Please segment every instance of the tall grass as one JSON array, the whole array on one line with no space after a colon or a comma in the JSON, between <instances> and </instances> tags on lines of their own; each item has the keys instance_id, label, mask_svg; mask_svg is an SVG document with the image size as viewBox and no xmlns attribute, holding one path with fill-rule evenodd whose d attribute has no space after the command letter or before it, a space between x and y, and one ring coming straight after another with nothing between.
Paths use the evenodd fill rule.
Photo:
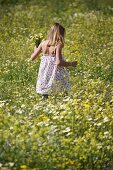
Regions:
<instances>
[{"instance_id":1,"label":"tall grass","mask_svg":"<svg viewBox=\"0 0 113 170\"><path fill-rule=\"evenodd\" d=\"M112 48L113 44L113 20L112 5L99 8L95 5L96 1L83 1L84 0L58 1L54 0L42 1L35 0L31 1L1 1L0 12L0 40L1 72L1 99L0 106L1 110L0 117L1 122L0 137L0 165L1 169L15 169L58 170L64 169L67 170L112 170L113 164L113 146L112 142L113 130L113 52ZM46 38L46 33L52 23L57 21L64 25L66 29L66 35L64 53L66 60L77 60L79 64L76 69L72 68L68 69L70 76L71 89L68 96L63 97L59 94L58 96L50 96L48 100L43 100L41 95L36 94L36 86L40 57L33 62L28 61L33 50L35 42L33 38L35 34L41 32Z\"/></svg>"}]
</instances>

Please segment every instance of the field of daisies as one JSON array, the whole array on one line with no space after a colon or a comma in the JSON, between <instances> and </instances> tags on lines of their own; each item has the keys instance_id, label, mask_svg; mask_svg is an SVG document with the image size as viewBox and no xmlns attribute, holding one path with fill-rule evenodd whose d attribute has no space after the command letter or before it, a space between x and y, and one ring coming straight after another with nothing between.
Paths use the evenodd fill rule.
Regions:
<instances>
[{"instance_id":1,"label":"field of daisies","mask_svg":"<svg viewBox=\"0 0 113 170\"><path fill-rule=\"evenodd\" d=\"M3 170L113 170L113 4L111 0L107 1L101 0L35 0L0 0L0 50L1 66L0 71L1 75L0 84L1 93L0 106L0 169ZM35 61L29 61L32 51L33 53L36 37L39 34L46 38L47 31L53 22L60 22L66 29L66 34L64 52L66 61L77 60L79 65L75 68L67 68L70 76L71 89L68 96L63 97L62 95L51 96L46 100L42 99L42 96L36 93L36 84L41 55Z\"/></svg>"}]
</instances>

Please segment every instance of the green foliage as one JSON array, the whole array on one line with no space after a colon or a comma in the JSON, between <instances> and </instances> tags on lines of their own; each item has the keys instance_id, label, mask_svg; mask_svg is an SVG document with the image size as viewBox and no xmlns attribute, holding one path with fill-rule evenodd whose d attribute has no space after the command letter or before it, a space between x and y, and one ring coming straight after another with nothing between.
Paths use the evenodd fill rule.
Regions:
<instances>
[{"instance_id":1,"label":"green foliage","mask_svg":"<svg viewBox=\"0 0 113 170\"><path fill-rule=\"evenodd\" d=\"M112 170L113 164L113 78L113 18L112 7L108 6L100 8L94 6L94 0L91 6L90 1L76 0L64 1L66 0L59 1L55 0L41 1L36 0L30 1L7 1L1 2L0 13L0 38L1 74L1 99L0 106L1 110L0 115L0 168L3 170L9 169L26 170L55 170ZM36 94L35 87L40 60L38 57L34 62L29 62L30 56L34 49L36 39L38 34L38 40L42 38L40 32L45 37L48 29L51 24L56 21L61 23L66 29L66 37L64 51L66 60L77 60L79 64L76 68L69 68L70 80L72 87L68 96L62 97L62 95L50 96L48 100L43 100L41 96Z\"/></svg>"}]
</instances>

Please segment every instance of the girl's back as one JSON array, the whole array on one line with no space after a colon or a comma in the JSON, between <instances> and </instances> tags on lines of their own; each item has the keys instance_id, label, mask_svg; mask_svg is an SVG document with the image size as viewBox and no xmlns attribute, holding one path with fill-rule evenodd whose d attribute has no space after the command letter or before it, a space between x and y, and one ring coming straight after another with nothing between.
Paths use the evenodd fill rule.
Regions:
<instances>
[{"instance_id":1,"label":"girl's back","mask_svg":"<svg viewBox=\"0 0 113 170\"><path fill-rule=\"evenodd\" d=\"M42 49L43 55L51 55L49 56L53 55L51 56L55 55L56 51L56 46L53 45L49 45L49 44L48 40L44 41L43 41L42 45Z\"/></svg>"}]
</instances>

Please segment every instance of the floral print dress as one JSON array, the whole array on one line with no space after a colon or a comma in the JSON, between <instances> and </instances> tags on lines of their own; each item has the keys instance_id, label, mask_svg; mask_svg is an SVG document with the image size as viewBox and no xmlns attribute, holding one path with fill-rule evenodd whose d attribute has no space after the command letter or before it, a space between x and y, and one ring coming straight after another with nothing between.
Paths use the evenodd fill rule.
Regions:
<instances>
[{"instance_id":1,"label":"floral print dress","mask_svg":"<svg viewBox=\"0 0 113 170\"><path fill-rule=\"evenodd\" d=\"M39 65L38 79L36 85L36 92L40 94L51 94L51 93L55 94L59 92L61 93L64 92L68 92L70 88L69 78L69 74L67 70L65 70L67 69L61 66L57 66L56 63L56 56L54 55L47 54L43 54L43 56L41 58L40 67ZM62 58L64 59L63 55Z\"/></svg>"}]
</instances>

